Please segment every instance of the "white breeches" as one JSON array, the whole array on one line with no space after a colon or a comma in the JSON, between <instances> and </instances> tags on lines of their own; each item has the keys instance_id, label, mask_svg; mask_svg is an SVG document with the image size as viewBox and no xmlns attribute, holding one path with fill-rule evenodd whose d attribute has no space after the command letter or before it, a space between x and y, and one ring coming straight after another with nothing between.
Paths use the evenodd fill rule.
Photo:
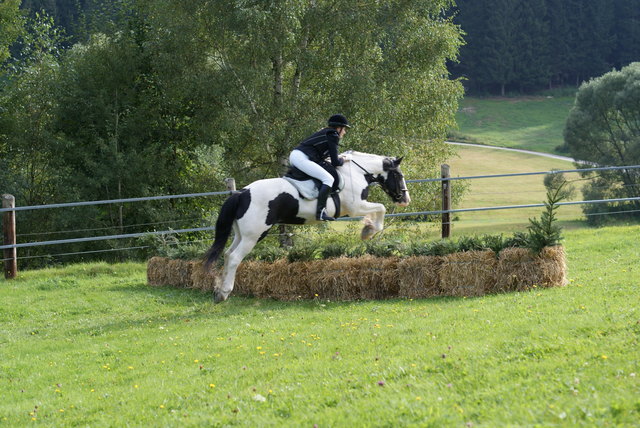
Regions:
<instances>
[{"instance_id":1,"label":"white breeches","mask_svg":"<svg viewBox=\"0 0 640 428\"><path fill-rule=\"evenodd\" d=\"M331 174L318 164L310 160L306 154L299 150L293 150L290 155L289 160L292 165L307 174L319 180L324 184L330 187L333 185L334 179Z\"/></svg>"}]
</instances>

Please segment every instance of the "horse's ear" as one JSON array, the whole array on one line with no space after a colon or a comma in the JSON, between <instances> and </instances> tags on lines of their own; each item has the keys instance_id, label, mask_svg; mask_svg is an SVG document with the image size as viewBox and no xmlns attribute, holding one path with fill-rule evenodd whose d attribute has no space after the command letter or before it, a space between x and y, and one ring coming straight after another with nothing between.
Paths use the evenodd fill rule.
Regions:
<instances>
[{"instance_id":1,"label":"horse's ear","mask_svg":"<svg viewBox=\"0 0 640 428\"><path fill-rule=\"evenodd\" d=\"M394 166L399 166L404 157L402 157L394 159Z\"/></svg>"}]
</instances>

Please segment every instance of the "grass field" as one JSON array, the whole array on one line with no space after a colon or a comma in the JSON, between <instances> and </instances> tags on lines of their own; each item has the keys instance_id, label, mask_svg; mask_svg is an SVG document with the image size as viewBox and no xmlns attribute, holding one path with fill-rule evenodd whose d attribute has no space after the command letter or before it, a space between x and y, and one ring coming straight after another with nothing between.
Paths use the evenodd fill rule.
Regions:
<instances>
[{"instance_id":1,"label":"grass field","mask_svg":"<svg viewBox=\"0 0 640 428\"><path fill-rule=\"evenodd\" d=\"M452 177L534 172L575 169L572 162L528 154L480 147L457 146L457 156L449 161ZM544 203L546 196L546 190L543 183L544 175L516 176L515 177L476 179L467 181L469 189L461 204L453 208L471 208ZM454 234L467 233L476 234L517 231L526 228L529 218L539 216L544 208L524 208L492 211L467 212L454 215L456 219L452 229ZM560 207L558 217L564 227L576 227L583 217L580 205ZM579 190L583 184L577 173L566 173L566 177ZM577 190L573 199L578 200L582 199L582 194ZM453 182L453 187L458 183Z\"/></svg>"},{"instance_id":2,"label":"grass field","mask_svg":"<svg viewBox=\"0 0 640 428\"><path fill-rule=\"evenodd\" d=\"M451 177L460 177L575 169L573 162L519 152L493 149L489 147L455 146L457 154L448 161ZM544 203L546 199L546 190L544 184L544 175L532 175L501 178L488 178L459 181L452 181L452 186L467 186L466 194L461 202L453 207L453 209L536 204ZM517 231L525 231L529 223L528 219L541 216L544 207L500 210L480 211L458 213L453 215L452 236L494 234L510 234ZM572 229L586 226L580 205L559 207L558 214L559 224L565 228ZM568 173L564 175L576 189L572 200L582 200L582 195L580 191L584 183L577 173ZM399 220L387 220L390 232L396 226L403 227L403 222ZM441 231L434 226L429 232L433 238L438 237ZM409 186L410 191L422 184L412 182ZM410 206L404 210L411 211L414 209Z\"/></svg>"},{"instance_id":3,"label":"grass field","mask_svg":"<svg viewBox=\"0 0 640 428\"><path fill-rule=\"evenodd\" d=\"M487 98L465 97L461 103L460 109L456 117L459 129L452 132L451 138L458 141L464 141L497 146L517 148L550 153L556 153L555 148L563 144L563 131L566 119L574 100L574 95L561 95L559 96L547 96L507 98Z\"/></svg>"},{"instance_id":4,"label":"grass field","mask_svg":"<svg viewBox=\"0 0 640 428\"><path fill-rule=\"evenodd\" d=\"M26 272L12 282L0 280L0 426L315 426L634 426L640 419L640 288L638 270L640 226L567 230L566 239L571 282L568 287L478 298L374 301L343 303L322 301L286 303L234 297L222 305L214 305L210 296L191 290L147 287L144 264L95 264Z\"/></svg>"}]
</instances>

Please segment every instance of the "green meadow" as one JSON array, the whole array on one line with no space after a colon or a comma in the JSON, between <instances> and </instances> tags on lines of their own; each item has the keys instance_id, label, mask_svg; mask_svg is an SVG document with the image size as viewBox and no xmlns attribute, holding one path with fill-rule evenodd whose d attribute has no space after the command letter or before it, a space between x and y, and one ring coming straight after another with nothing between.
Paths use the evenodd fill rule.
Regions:
<instances>
[{"instance_id":1,"label":"green meadow","mask_svg":"<svg viewBox=\"0 0 640 428\"><path fill-rule=\"evenodd\" d=\"M0 280L0 426L17 426L292 426L635 426L640 418L640 289L638 269L640 226L623 226L566 231L570 283L567 287L481 297L348 302L314 301L287 303L236 297L214 306L211 295L185 289L147 287L144 264L91 264L24 272L15 281Z\"/></svg>"},{"instance_id":2,"label":"green meadow","mask_svg":"<svg viewBox=\"0 0 640 428\"><path fill-rule=\"evenodd\" d=\"M457 156L449 160L451 177L461 177L549 171L554 170L572 170L576 168L572 162L524 153L493 149L486 147L457 146ZM524 176L463 180L467 187L467 192L461 203L452 208L470 208L538 204L543 203L546 199L546 191L543 181L545 175L529 175ZM453 215L452 234L489 234L524 230L528 224L528 218L539 217L543 208L533 208L464 212ZM582 227L581 221L584 217L580 205L572 205L559 208L558 218L564 228ZM577 190L571 200L582 200L581 188L584 183L577 173L566 173L565 177ZM459 181L453 181L452 186L461 185Z\"/></svg>"},{"instance_id":3,"label":"green meadow","mask_svg":"<svg viewBox=\"0 0 640 428\"><path fill-rule=\"evenodd\" d=\"M566 119L574 101L574 95L559 94L555 95L506 98L487 98L467 97L462 101L457 116L458 129L451 132L450 138L455 141L469 142L497 146L516 148L551 153L556 153L556 147L563 145L563 130Z\"/></svg>"},{"instance_id":4,"label":"green meadow","mask_svg":"<svg viewBox=\"0 0 640 428\"><path fill-rule=\"evenodd\" d=\"M459 145L455 148L457 154L447 161L450 166L450 177L463 177L552 171L557 170L573 170L577 167L570 161L514 151L496 149L486 146L467 146ZM545 203L546 197L546 189L544 185L544 174L520 176L472 179L451 181L452 188L459 186L465 188L465 194L461 201L451 208L455 209L476 208L539 204ZM508 235L518 231L525 231L529 223L529 218L540 217L544 207L462 212L452 214L453 221L451 231L453 238L467 235L500 234ZM560 206L557 215L559 224L566 229L586 227L585 219L580 205ZM585 182L577 173L564 173L565 178L575 190L570 200L578 201L583 199L581 189ZM404 221L397 219L387 219L388 232L405 227ZM440 234L439 224L426 225L422 227L435 240ZM423 185L419 183L409 184L409 191ZM402 211L410 212L415 210L411 205ZM430 177L406 177L409 179ZM338 225L342 231L344 226Z\"/></svg>"}]
</instances>

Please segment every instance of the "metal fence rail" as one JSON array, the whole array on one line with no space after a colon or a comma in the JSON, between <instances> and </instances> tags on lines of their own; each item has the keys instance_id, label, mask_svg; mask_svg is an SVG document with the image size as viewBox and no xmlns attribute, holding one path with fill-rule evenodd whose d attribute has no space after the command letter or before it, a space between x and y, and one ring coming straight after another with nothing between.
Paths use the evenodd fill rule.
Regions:
<instances>
[{"instance_id":1,"label":"metal fence rail","mask_svg":"<svg viewBox=\"0 0 640 428\"><path fill-rule=\"evenodd\" d=\"M161 200L196 197L201 197L221 195L230 195L232 191L219 191L217 192L197 193L185 194L144 197L120 199L107 200L89 201L66 203L29 206L23 206L12 208L0 208L0 213L11 211L21 211L47 209L56 208L65 208L83 206L87 206L111 204Z\"/></svg>"},{"instance_id":2,"label":"metal fence rail","mask_svg":"<svg viewBox=\"0 0 640 428\"><path fill-rule=\"evenodd\" d=\"M559 173L588 172L614 170L621 170L640 169L640 165L636 165L632 166L604 167L598 167L581 169L561 170L556 170L536 172L520 173L513 173L489 175L468 176L443 178L423 179L418 179L406 180L407 183L416 183L437 182L459 180L481 179L488 178L500 178L522 176L543 175Z\"/></svg>"},{"instance_id":3,"label":"metal fence rail","mask_svg":"<svg viewBox=\"0 0 640 428\"><path fill-rule=\"evenodd\" d=\"M163 235L208 231L215 230L215 227L203 227L199 228L195 228L147 232L80 238L76 238L25 243L9 245L1 245L0 250L16 248L22 248L72 243L135 238L146 236ZM545 207L544 203L515 205L488 207L466 208L455 209L386 214L385 217L403 217L433 215L438 215L448 213L453 213L500 210ZM563 202L557 203L558 206L596 204L604 203L621 202L640 201L640 197L635 197L631 198L623 198L599 200L579 201ZM364 217L340 217L337 221L349 221L362 219Z\"/></svg>"},{"instance_id":4,"label":"metal fence rail","mask_svg":"<svg viewBox=\"0 0 640 428\"><path fill-rule=\"evenodd\" d=\"M162 200L183 198L217 196L232 194L231 190L224 191L143 197L120 199L65 203L7 208L1 208L0 213L57 208L68 208L73 207ZM0 250L12 250L21 248L85 242L136 238L153 235L164 235L195 232L210 231L216 229L213 227L192 228L111 235L32 242L6 245L0 245ZM580 169L544 171L538 172L518 173L440 178L407 180L407 183L446 182L456 180L465 180L553 174L558 173L586 172L616 170L629 170L640 169L640 165L633 166L599 167ZM386 214L386 217L401 217L435 215L459 213L464 212L501 210L544 207L543 203L535 204L467 208ZM640 197L563 202L556 204L560 206L640 201ZM363 217L342 217L337 220L344 221L361 219Z\"/></svg>"},{"instance_id":5,"label":"metal fence rail","mask_svg":"<svg viewBox=\"0 0 640 428\"><path fill-rule=\"evenodd\" d=\"M228 190L215 192L197 193L144 197L78 202L52 204L29 206L20 206L13 208L0 208L0 213L12 211L21 211L84 206L137 202L161 200L196 197L202 197L222 195L230 195L232 192ZM557 173L585 172L615 170L623 170L640 169L640 165L635 165L631 166L603 167L580 169L543 171L537 172L469 176L443 178L421 179L414 179L406 180L407 184L414 183L420 183L478 179L491 178L500 178L521 176L542 175Z\"/></svg>"},{"instance_id":6,"label":"metal fence rail","mask_svg":"<svg viewBox=\"0 0 640 428\"><path fill-rule=\"evenodd\" d=\"M21 248L62 244L98 241L121 239L136 238L145 236L160 235L165 235L183 233L197 232L215 230L215 227L202 227L200 228L196 228L172 230L145 232L115 235L109 235L94 237L64 239L60 240L42 241L9 245L4 245L0 246L0 250L15 248Z\"/></svg>"}]
</instances>

